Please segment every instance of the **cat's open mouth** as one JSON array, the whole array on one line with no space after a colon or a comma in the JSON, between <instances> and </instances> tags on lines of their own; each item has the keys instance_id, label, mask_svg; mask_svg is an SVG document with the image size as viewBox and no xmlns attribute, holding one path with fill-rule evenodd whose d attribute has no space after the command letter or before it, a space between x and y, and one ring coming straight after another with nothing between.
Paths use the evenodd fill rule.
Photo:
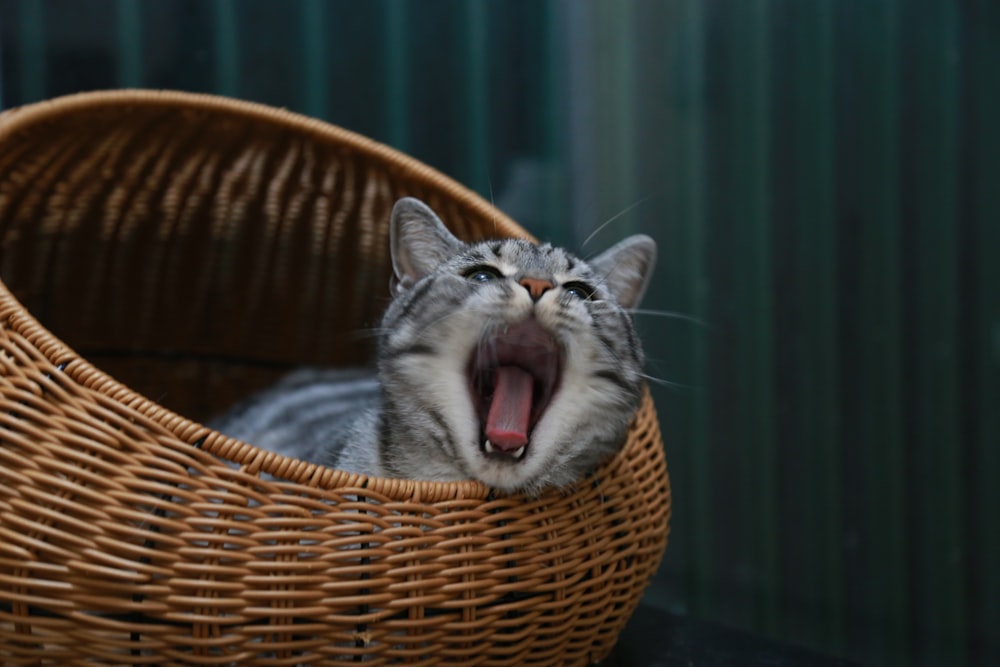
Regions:
<instances>
[{"instance_id":1,"label":"cat's open mouth","mask_svg":"<svg viewBox=\"0 0 1000 667\"><path fill-rule=\"evenodd\" d=\"M544 413L561 379L563 352L556 339L534 319L529 319L499 328L496 332L484 338L473 352L469 364L470 392L480 420L480 447L484 454L492 458L511 461L521 461L528 453L532 431Z\"/></svg>"}]
</instances>

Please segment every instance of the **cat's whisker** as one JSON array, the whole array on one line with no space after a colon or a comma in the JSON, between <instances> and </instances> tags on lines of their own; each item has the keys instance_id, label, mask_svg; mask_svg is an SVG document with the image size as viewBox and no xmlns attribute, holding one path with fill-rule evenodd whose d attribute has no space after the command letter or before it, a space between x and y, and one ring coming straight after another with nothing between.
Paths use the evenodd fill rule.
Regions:
<instances>
[{"instance_id":1,"label":"cat's whisker","mask_svg":"<svg viewBox=\"0 0 1000 667\"><path fill-rule=\"evenodd\" d=\"M364 329L356 329L344 335L344 339L348 341L355 342L379 337L381 335L387 331L385 328L379 327Z\"/></svg>"},{"instance_id":2,"label":"cat's whisker","mask_svg":"<svg viewBox=\"0 0 1000 667\"><path fill-rule=\"evenodd\" d=\"M426 331L435 329L440 324L449 318L461 315L463 311L457 310L453 310L444 313L443 315L438 318L427 323L421 327L419 334L421 335Z\"/></svg>"},{"instance_id":3,"label":"cat's whisker","mask_svg":"<svg viewBox=\"0 0 1000 667\"><path fill-rule=\"evenodd\" d=\"M637 309L627 309L626 311L633 315L638 315L660 317L670 319L676 319L686 321L704 327L708 326L705 321L693 316L671 311L666 311L646 309Z\"/></svg>"},{"instance_id":4,"label":"cat's whisker","mask_svg":"<svg viewBox=\"0 0 1000 667\"><path fill-rule=\"evenodd\" d=\"M607 286L608 284L610 274L615 270L613 266L610 271L600 274L594 274L597 276L597 280L593 283L593 287L598 288ZM629 312L628 309L623 309L627 312Z\"/></svg>"},{"instance_id":5,"label":"cat's whisker","mask_svg":"<svg viewBox=\"0 0 1000 667\"><path fill-rule=\"evenodd\" d=\"M616 220L627 214L640 205L649 200L652 196L645 196L627 207L604 222L591 232L580 245L581 250L600 232Z\"/></svg>"},{"instance_id":6,"label":"cat's whisker","mask_svg":"<svg viewBox=\"0 0 1000 667\"><path fill-rule=\"evenodd\" d=\"M667 380L643 373L639 375L647 381L656 385L675 390L692 390L692 386Z\"/></svg>"},{"instance_id":7,"label":"cat's whisker","mask_svg":"<svg viewBox=\"0 0 1000 667\"><path fill-rule=\"evenodd\" d=\"M487 176L488 187L490 196L491 212L493 227L493 233L494 237L498 236L497 225L497 221L495 200L492 182L492 178L488 175Z\"/></svg>"}]
</instances>

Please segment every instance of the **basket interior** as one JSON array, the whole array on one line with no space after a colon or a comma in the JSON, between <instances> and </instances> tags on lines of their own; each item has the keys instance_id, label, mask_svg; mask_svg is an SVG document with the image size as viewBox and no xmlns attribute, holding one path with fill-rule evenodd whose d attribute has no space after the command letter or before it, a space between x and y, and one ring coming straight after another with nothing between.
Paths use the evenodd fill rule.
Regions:
<instances>
[{"instance_id":1,"label":"basket interior","mask_svg":"<svg viewBox=\"0 0 1000 667\"><path fill-rule=\"evenodd\" d=\"M292 116L234 102L177 100L161 95L123 101L112 99L49 115L33 107L30 124L15 113L6 119L21 126L4 136L0 163L0 278L29 312L83 357L136 391L189 418L203 420L292 367L299 364L364 365L373 350L372 330L387 302L390 270L387 252L389 211L397 197L414 194L434 206L458 235L467 238L524 233L502 215L477 203L474 196L408 158L350 133Z\"/></svg>"}]
</instances>

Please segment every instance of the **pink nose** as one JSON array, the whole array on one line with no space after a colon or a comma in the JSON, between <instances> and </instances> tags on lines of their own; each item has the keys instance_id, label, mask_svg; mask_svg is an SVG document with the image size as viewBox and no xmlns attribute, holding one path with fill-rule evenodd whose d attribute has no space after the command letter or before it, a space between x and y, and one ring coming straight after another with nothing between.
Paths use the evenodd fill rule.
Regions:
<instances>
[{"instance_id":1,"label":"pink nose","mask_svg":"<svg viewBox=\"0 0 1000 667\"><path fill-rule=\"evenodd\" d=\"M525 277L518 282L527 289L533 301L537 301L542 295L546 291L553 288L552 282L546 281L548 280Z\"/></svg>"}]
</instances>

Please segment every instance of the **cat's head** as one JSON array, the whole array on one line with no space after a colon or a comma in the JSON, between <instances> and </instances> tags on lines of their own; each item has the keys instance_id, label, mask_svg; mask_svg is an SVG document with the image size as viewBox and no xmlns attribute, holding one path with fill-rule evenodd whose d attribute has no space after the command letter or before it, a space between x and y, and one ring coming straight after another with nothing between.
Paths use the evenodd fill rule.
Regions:
<instances>
[{"instance_id":1,"label":"cat's head","mask_svg":"<svg viewBox=\"0 0 1000 667\"><path fill-rule=\"evenodd\" d=\"M403 198L394 207L391 223L391 255L397 281L396 294L383 319L378 367L385 395L380 457L388 474L427 480L476 479L501 490L531 492L576 481L620 447L641 397L643 356L629 311L639 304L655 262L656 244L649 236L634 235L586 262L559 248L511 238L467 244L453 236L431 209L417 199Z\"/></svg>"}]
</instances>

